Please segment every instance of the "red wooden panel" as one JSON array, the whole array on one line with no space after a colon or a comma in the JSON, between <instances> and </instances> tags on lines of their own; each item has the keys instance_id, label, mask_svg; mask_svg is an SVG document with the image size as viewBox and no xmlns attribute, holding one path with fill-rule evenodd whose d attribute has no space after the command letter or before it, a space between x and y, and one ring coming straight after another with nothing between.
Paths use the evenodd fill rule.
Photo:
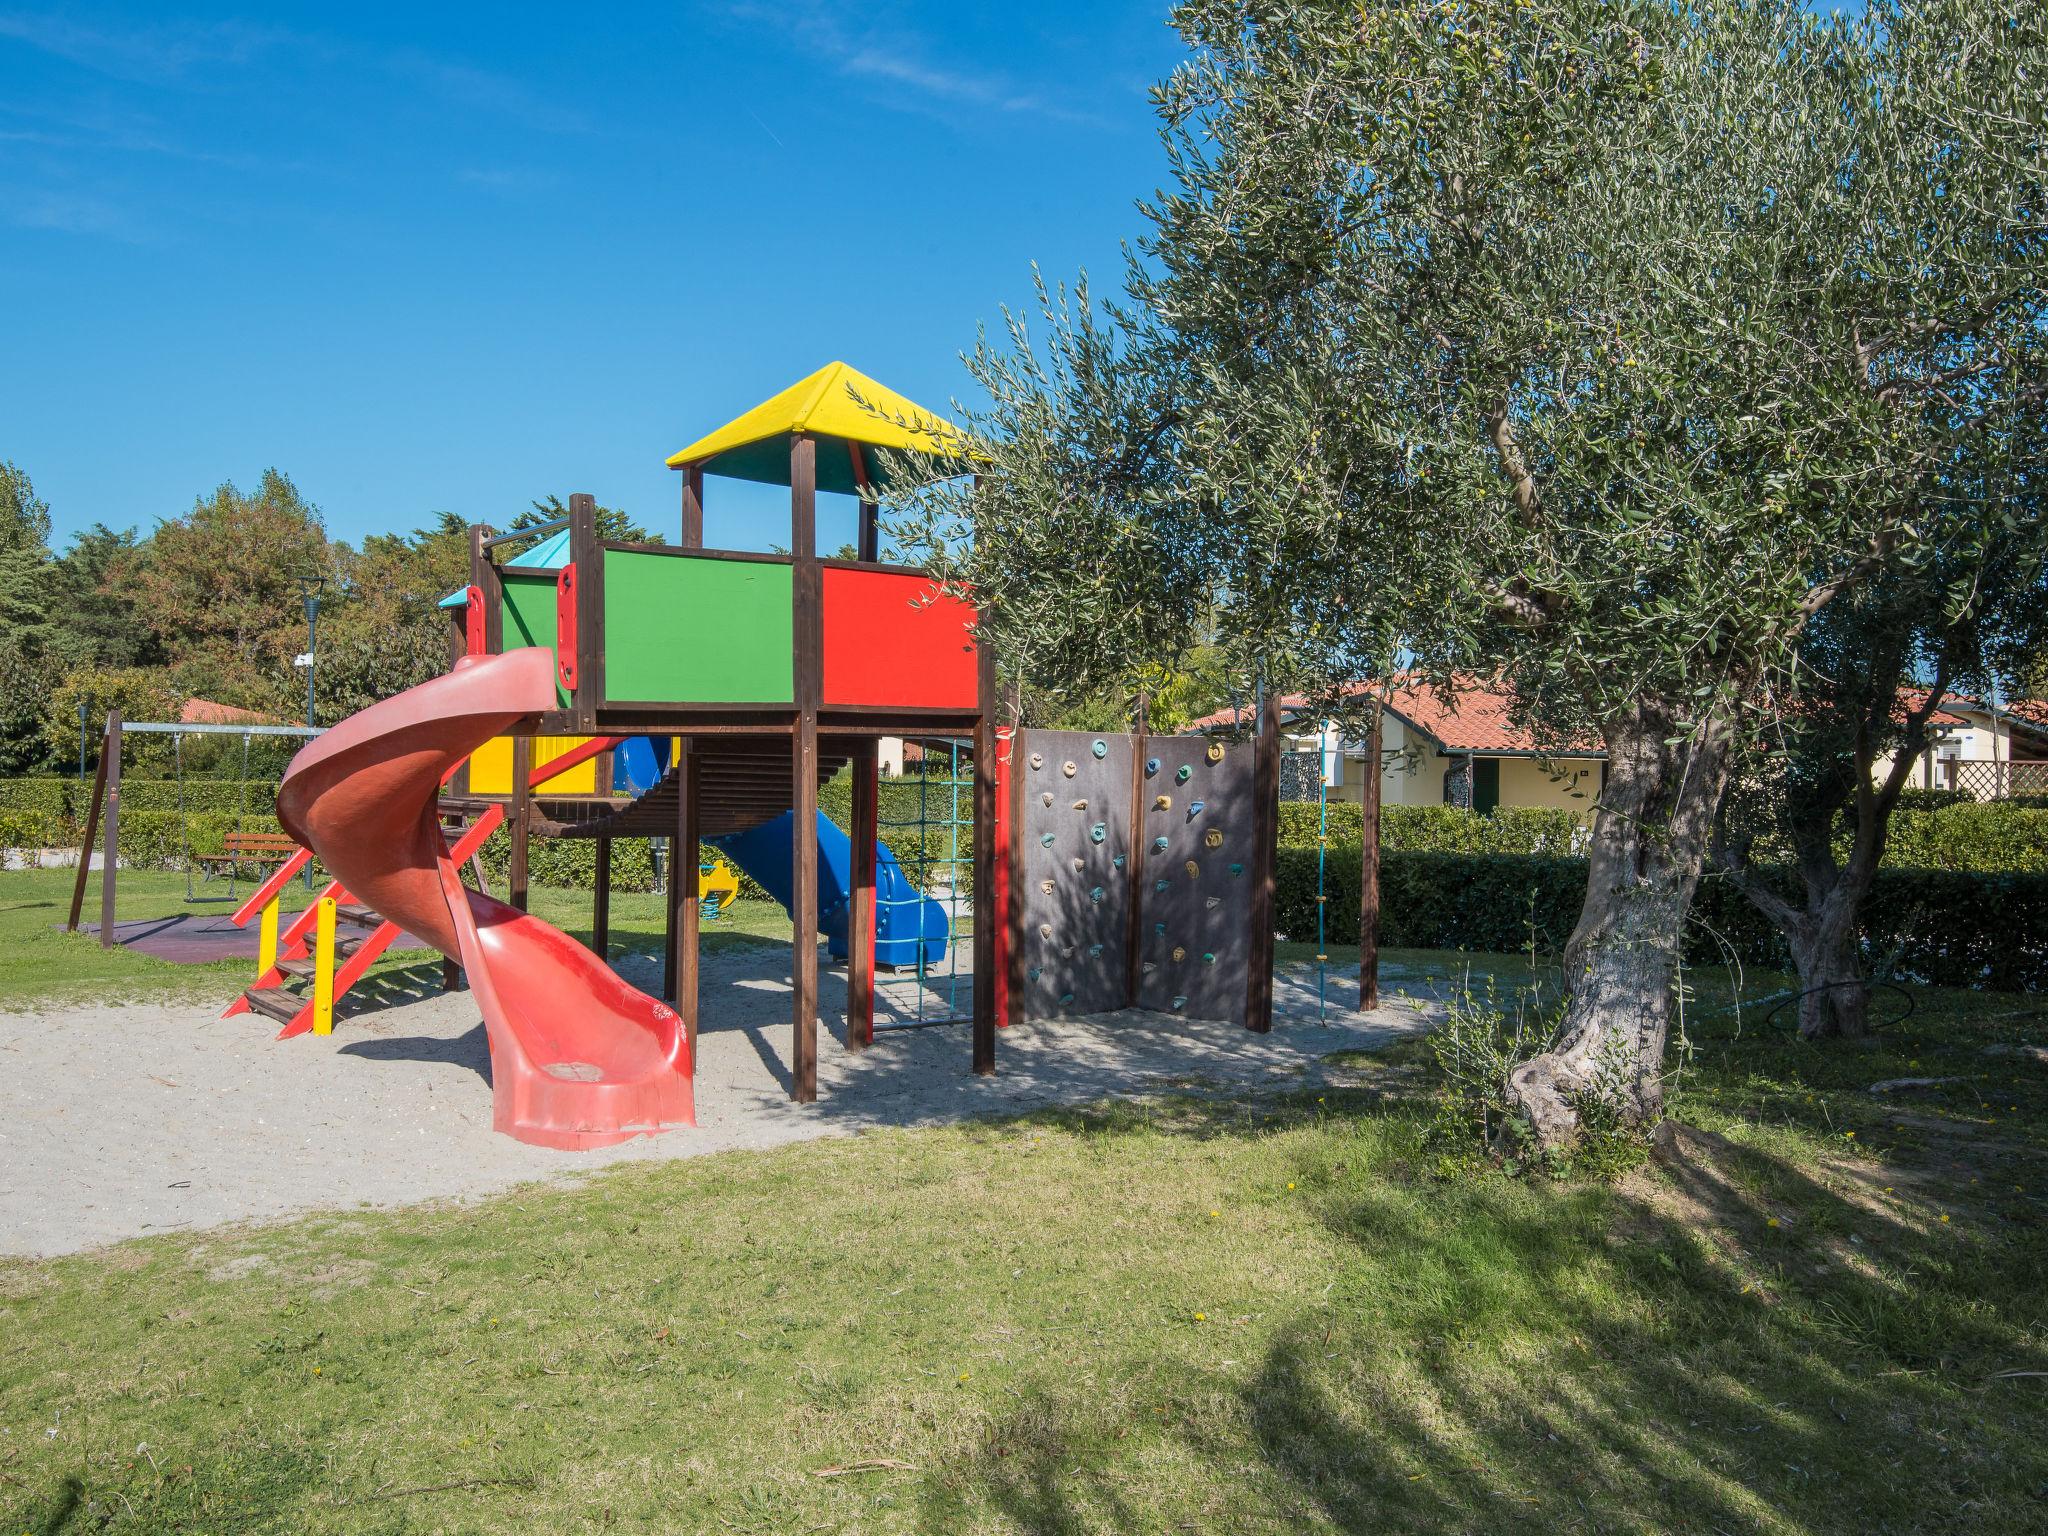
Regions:
<instances>
[{"instance_id":1,"label":"red wooden panel","mask_svg":"<svg viewBox=\"0 0 2048 1536\"><path fill-rule=\"evenodd\" d=\"M969 628L976 618L972 605L956 597L938 594L926 577L827 567L823 572L823 704L973 709L978 701L977 649Z\"/></svg>"}]
</instances>

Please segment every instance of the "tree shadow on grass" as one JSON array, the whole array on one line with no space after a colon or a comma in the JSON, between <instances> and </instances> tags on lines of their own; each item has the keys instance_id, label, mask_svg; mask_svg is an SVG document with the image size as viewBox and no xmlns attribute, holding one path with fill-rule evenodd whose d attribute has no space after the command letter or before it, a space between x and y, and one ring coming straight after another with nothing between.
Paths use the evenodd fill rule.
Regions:
<instances>
[{"instance_id":1,"label":"tree shadow on grass","mask_svg":"<svg viewBox=\"0 0 2048 1536\"><path fill-rule=\"evenodd\" d=\"M2035 1382L1996 1373L2047 1366L2039 1233L1986 1225L1971 1234L1871 1187L1709 1137L1683 1137L1662 1168L1613 1186L1548 1187L1492 1178L1442 1186L1375 1177L1317 1195L1317 1217L1339 1251L1327 1300L1269 1330L1254 1370L1225 1368L1234 1346L1220 1313L1263 1311L1258 1295L1217 1301L1215 1365L1151 1361L1136 1399L1109 1415L1056 1379L1040 1379L993 1429L973 1460L927 1485L926 1529L956 1528L965 1509L991 1506L1020 1529L1045 1533L1170 1528L1401 1530L1915 1531L2038 1528L2040 1490L2048 1484L2048 1410ZM1189 1462L1229 1484L1222 1494L1189 1487Z\"/></svg>"}]
</instances>

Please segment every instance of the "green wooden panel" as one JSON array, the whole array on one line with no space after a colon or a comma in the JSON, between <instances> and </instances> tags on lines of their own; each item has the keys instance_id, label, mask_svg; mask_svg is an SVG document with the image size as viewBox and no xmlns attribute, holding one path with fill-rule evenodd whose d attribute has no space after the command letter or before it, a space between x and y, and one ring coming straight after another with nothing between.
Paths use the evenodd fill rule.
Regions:
<instances>
[{"instance_id":1,"label":"green wooden panel","mask_svg":"<svg viewBox=\"0 0 2048 1536\"><path fill-rule=\"evenodd\" d=\"M611 702L784 703L793 701L792 568L784 564L645 554L611 550L604 552L604 588L606 696Z\"/></svg>"},{"instance_id":2,"label":"green wooden panel","mask_svg":"<svg viewBox=\"0 0 2048 1536\"><path fill-rule=\"evenodd\" d=\"M503 595L502 616L502 648L508 650L533 646L544 646L552 652L556 646L556 579L553 571L526 575L507 569L500 572ZM558 706L567 706L571 696L561 685L557 675L556 690Z\"/></svg>"}]
</instances>

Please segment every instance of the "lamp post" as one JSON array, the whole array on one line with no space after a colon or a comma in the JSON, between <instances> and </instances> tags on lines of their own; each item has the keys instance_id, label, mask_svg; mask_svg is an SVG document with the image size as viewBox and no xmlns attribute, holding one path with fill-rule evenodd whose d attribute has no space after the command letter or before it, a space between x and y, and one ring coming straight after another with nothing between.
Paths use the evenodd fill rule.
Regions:
<instances>
[{"instance_id":1,"label":"lamp post","mask_svg":"<svg viewBox=\"0 0 2048 1536\"><path fill-rule=\"evenodd\" d=\"M323 580L317 577L300 578L303 605L308 627L308 641L304 659L307 674L306 721L308 728L316 728L315 681L317 618L320 599L319 595Z\"/></svg>"}]
</instances>

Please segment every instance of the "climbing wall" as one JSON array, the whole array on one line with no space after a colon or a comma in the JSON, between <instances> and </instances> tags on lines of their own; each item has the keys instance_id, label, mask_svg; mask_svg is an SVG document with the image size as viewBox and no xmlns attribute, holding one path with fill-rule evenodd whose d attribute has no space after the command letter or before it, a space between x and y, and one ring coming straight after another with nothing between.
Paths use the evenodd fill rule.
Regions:
<instances>
[{"instance_id":1,"label":"climbing wall","mask_svg":"<svg viewBox=\"0 0 2048 1536\"><path fill-rule=\"evenodd\" d=\"M1143 888L1140 893L1139 1006L1203 1019L1242 1022L1246 1014L1255 827L1254 750L1250 743L1227 743L1203 737L1148 737L1141 740L1145 759L1140 780Z\"/></svg>"},{"instance_id":2,"label":"climbing wall","mask_svg":"<svg viewBox=\"0 0 2048 1536\"><path fill-rule=\"evenodd\" d=\"M1130 912L1132 741L1128 736L1033 730L1024 733L1011 770L1021 781L1018 838L1018 942L1022 955L1022 1017L1029 1019L1111 1011L1125 1006L1127 932Z\"/></svg>"}]
</instances>

